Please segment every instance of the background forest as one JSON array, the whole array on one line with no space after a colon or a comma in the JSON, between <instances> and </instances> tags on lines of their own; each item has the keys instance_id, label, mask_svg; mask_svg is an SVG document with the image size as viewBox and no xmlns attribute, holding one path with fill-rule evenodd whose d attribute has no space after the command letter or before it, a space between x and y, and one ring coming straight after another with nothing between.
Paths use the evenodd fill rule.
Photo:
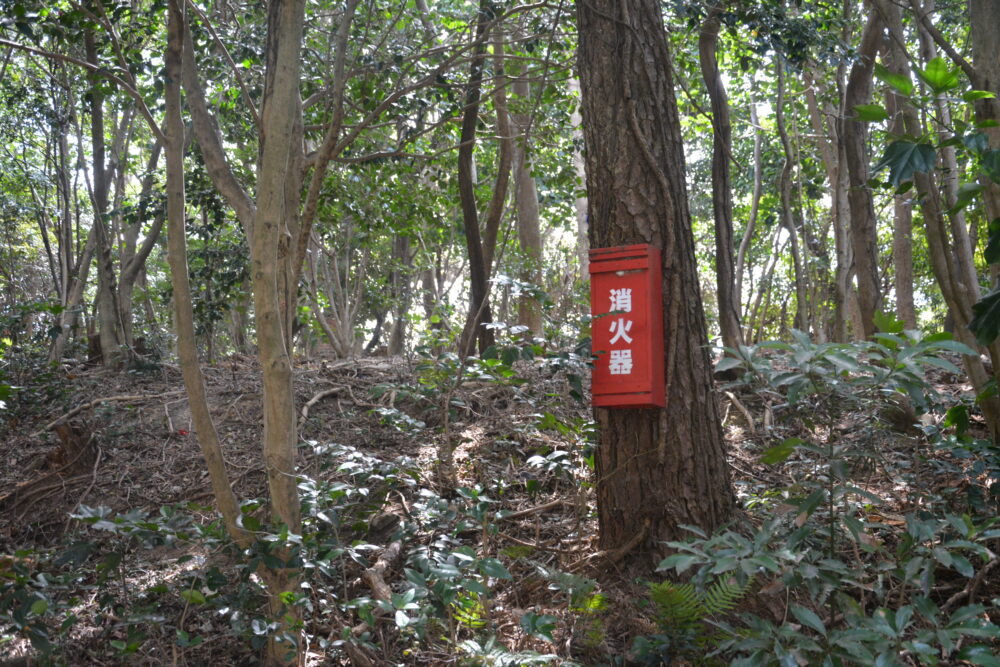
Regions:
<instances>
[{"instance_id":1,"label":"background forest","mask_svg":"<svg viewBox=\"0 0 1000 667\"><path fill-rule=\"evenodd\" d=\"M602 233L588 212L585 136L613 136L614 127L585 127L581 112L583 16L591 5L628 18L628 3L383 0L237 2L0 0L0 453L5 469L0 511L0 664L485 664L1000 664L996 567L1000 326L1000 0L638 2L660 14L680 127L694 255L708 332L680 332L711 347L739 518L721 527L678 516L667 546L653 534L595 538L595 422L589 407L590 317L587 252ZM659 47L632 26L629 38Z\"/></svg>"}]
</instances>

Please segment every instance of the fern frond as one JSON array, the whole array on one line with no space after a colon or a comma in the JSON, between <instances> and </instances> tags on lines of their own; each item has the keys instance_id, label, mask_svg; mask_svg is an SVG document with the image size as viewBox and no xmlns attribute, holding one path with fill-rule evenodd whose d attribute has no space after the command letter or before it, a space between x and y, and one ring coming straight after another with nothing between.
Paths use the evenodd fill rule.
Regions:
<instances>
[{"instance_id":1,"label":"fern frond","mask_svg":"<svg viewBox=\"0 0 1000 667\"><path fill-rule=\"evenodd\" d=\"M707 589L701 600L706 616L713 616L728 613L734 609L747 592L753 580L753 577L748 578L744 584L740 584L734 576L723 580L717 580Z\"/></svg>"},{"instance_id":2,"label":"fern frond","mask_svg":"<svg viewBox=\"0 0 1000 667\"><path fill-rule=\"evenodd\" d=\"M650 596L657 608L658 615L663 623L682 628L690 627L701 621L706 615L702 600L691 583L677 584L667 581L659 583L650 584Z\"/></svg>"},{"instance_id":3,"label":"fern frond","mask_svg":"<svg viewBox=\"0 0 1000 667\"><path fill-rule=\"evenodd\" d=\"M742 584L732 577L715 581L703 594L699 593L691 583L677 584L667 581L650 585L650 597L656 606L660 622L679 628L691 628L712 616L724 614L732 611L746 594L753 581L752 577Z\"/></svg>"}]
</instances>

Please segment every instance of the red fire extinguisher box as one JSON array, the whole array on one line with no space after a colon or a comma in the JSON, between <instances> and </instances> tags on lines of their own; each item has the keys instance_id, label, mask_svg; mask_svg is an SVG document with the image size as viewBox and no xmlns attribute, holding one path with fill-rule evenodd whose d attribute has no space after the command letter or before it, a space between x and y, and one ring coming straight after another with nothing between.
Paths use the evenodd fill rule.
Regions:
<instances>
[{"instance_id":1,"label":"red fire extinguisher box","mask_svg":"<svg viewBox=\"0 0 1000 667\"><path fill-rule=\"evenodd\" d=\"M595 357L592 378L592 402L594 406L626 408L665 407L662 283L660 250L645 244L590 250L592 349Z\"/></svg>"}]
</instances>

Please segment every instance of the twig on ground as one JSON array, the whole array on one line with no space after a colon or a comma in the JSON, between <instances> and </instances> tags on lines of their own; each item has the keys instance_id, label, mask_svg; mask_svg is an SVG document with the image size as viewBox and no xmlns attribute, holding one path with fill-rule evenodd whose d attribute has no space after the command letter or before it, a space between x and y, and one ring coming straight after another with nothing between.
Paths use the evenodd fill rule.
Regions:
<instances>
[{"instance_id":1,"label":"twig on ground","mask_svg":"<svg viewBox=\"0 0 1000 667\"><path fill-rule=\"evenodd\" d=\"M990 571L1000 564L1000 557L993 557L986 565L977 572L974 578L961 590L950 597L941 607L942 611L948 611L965 596L968 604L973 604L976 593Z\"/></svg>"},{"instance_id":2,"label":"twig on ground","mask_svg":"<svg viewBox=\"0 0 1000 667\"><path fill-rule=\"evenodd\" d=\"M732 405L734 405L743 415L746 421L748 429L752 435L756 435L756 429L752 415L744 405L732 392L726 391L725 394L729 399Z\"/></svg>"},{"instance_id":3,"label":"twig on ground","mask_svg":"<svg viewBox=\"0 0 1000 667\"><path fill-rule=\"evenodd\" d=\"M557 499L544 504L515 512L497 518L500 520L509 521L556 508L568 504L564 499Z\"/></svg>"},{"instance_id":4,"label":"twig on ground","mask_svg":"<svg viewBox=\"0 0 1000 667\"><path fill-rule=\"evenodd\" d=\"M93 466L91 482L80 496L78 502L82 503L83 500L93 488L95 486L97 479L97 472L103 456L103 450L98 445L95 462Z\"/></svg>"},{"instance_id":5,"label":"twig on ground","mask_svg":"<svg viewBox=\"0 0 1000 667\"><path fill-rule=\"evenodd\" d=\"M499 530L498 534L499 536L516 544L541 551L570 555L575 555L579 553L579 550L570 550L551 547L523 540L503 532Z\"/></svg>"},{"instance_id":6,"label":"twig on ground","mask_svg":"<svg viewBox=\"0 0 1000 667\"><path fill-rule=\"evenodd\" d=\"M302 406L298 427L301 429L307 419L310 408L325 397L337 394L344 390L344 386L337 386L321 391L316 394Z\"/></svg>"}]
</instances>

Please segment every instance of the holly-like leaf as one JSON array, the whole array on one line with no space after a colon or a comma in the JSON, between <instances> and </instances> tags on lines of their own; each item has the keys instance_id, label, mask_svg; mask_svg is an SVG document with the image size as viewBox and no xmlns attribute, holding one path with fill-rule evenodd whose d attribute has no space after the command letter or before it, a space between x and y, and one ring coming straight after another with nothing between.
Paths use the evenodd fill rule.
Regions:
<instances>
[{"instance_id":1,"label":"holly-like leaf","mask_svg":"<svg viewBox=\"0 0 1000 667\"><path fill-rule=\"evenodd\" d=\"M943 57L937 57L928 62L927 67L922 70L916 67L916 73L931 89L935 94L946 92L959 86L959 71L957 67L953 68L949 67L948 63Z\"/></svg>"},{"instance_id":2,"label":"holly-like leaf","mask_svg":"<svg viewBox=\"0 0 1000 667\"><path fill-rule=\"evenodd\" d=\"M792 605L791 610L794 616L803 624L815 630L825 637L826 629L820 617L813 611L805 607L798 605Z\"/></svg>"},{"instance_id":3,"label":"holly-like leaf","mask_svg":"<svg viewBox=\"0 0 1000 667\"><path fill-rule=\"evenodd\" d=\"M916 143L904 140L896 140L889 145L882 159L872 169L876 172L886 167L890 168L890 183L897 188L902 182L912 179L914 173L932 171L936 165L937 155L933 146L927 143Z\"/></svg>"}]
</instances>

